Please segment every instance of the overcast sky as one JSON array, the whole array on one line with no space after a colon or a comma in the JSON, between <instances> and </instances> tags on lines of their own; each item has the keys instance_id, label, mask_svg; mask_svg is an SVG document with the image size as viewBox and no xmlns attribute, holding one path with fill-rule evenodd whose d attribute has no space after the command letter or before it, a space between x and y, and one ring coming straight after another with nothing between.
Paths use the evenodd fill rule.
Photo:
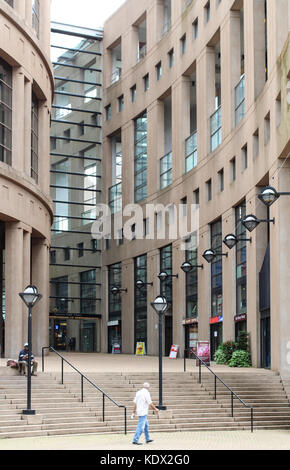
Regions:
<instances>
[{"instance_id":1,"label":"overcast sky","mask_svg":"<svg viewBox=\"0 0 290 470\"><path fill-rule=\"evenodd\" d=\"M94 28L103 27L104 22L126 1L124 0L51 0L51 21L59 22L83 27Z\"/></svg>"}]
</instances>

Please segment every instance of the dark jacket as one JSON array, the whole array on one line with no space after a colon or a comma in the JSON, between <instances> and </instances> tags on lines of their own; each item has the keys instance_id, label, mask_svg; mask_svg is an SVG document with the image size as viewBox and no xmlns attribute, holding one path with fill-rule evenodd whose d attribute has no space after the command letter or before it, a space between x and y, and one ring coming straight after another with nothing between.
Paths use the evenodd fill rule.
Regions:
<instances>
[{"instance_id":1,"label":"dark jacket","mask_svg":"<svg viewBox=\"0 0 290 470\"><path fill-rule=\"evenodd\" d=\"M24 349L20 351L18 361L24 361L23 357L27 355L28 355L28 351L27 351ZM35 359L34 358L33 354L31 352L31 360ZM28 362L28 359L25 359L26 362Z\"/></svg>"}]
</instances>

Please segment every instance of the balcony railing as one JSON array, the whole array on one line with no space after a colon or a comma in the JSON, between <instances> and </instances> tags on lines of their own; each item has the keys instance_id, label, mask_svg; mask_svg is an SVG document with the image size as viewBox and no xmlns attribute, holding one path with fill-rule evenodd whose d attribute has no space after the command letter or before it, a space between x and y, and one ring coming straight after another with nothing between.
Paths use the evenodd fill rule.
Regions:
<instances>
[{"instance_id":1,"label":"balcony railing","mask_svg":"<svg viewBox=\"0 0 290 470\"><path fill-rule=\"evenodd\" d=\"M211 148L211 152L212 152L221 144L222 140L222 123L221 110L221 106L219 106L217 110L214 112L210 118L210 130Z\"/></svg>"},{"instance_id":2,"label":"balcony railing","mask_svg":"<svg viewBox=\"0 0 290 470\"><path fill-rule=\"evenodd\" d=\"M197 131L194 131L185 141L185 172L188 172L197 165Z\"/></svg>"},{"instance_id":3,"label":"balcony railing","mask_svg":"<svg viewBox=\"0 0 290 470\"><path fill-rule=\"evenodd\" d=\"M235 125L237 126L239 123L243 118L245 114L245 77L243 74L239 82L235 88Z\"/></svg>"}]
</instances>

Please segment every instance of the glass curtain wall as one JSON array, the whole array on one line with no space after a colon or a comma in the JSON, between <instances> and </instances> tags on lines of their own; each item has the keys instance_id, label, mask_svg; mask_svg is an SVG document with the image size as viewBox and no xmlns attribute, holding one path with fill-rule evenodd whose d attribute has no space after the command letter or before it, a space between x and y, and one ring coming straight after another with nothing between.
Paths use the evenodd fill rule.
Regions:
<instances>
[{"instance_id":1,"label":"glass curtain wall","mask_svg":"<svg viewBox=\"0 0 290 470\"><path fill-rule=\"evenodd\" d=\"M169 355L170 350L172 343L172 305L173 301L172 292L172 277L168 277L166 281L160 281L160 292L166 299L168 304L168 308L164 316L164 334L165 338L164 345L164 349L165 355ZM160 272L166 272L169 276L172 275L172 245L168 245L160 249Z\"/></svg>"},{"instance_id":2,"label":"glass curtain wall","mask_svg":"<svg viewBox=\"0 0 290 470\"><path fill-rule=\"evenodd\" d=\"M135 202L141 201L147 197L147 113L145 112L135 120Z\"/></svg>"},{"instance_id":3,"label":"glass curtain wall","mask_svg":"<svg viewBox=\"0 0 290 470\"><path fill-rule=\"evenodd\" d=\"M54 69L55 93L51 123L51 194L54 204L54 223L52 229L52 263L50 267L51 288L50 299L50 329L51 345L57 348L59 343L54 339L61 334L61 348L72 351L91 352L100 351L101 285L101 245L92 237L91 229L96 217L96 204L101 201L101 127L102 95L102 30L94 30L56 23L52 23L51 36L51 57Z\"/></svg>"},{"instance_id":4,"label":"glass curtain wall","mask_svg":"<svg viewBox=\"0 0 290 470\"><path fill-rule=\"evenodd\" d=\"M122 267L121 263L117 263L108 267L108 284L109 288L108 303L109 301L108 310L109 314L108 319L108 352L112 353L114 344L118 344L120 347L120 352L122 349L122 327L121 323L122 319L122 310L121 291L114 295L111 291L112 287L122 287Z\"/></svg>"},{"instance_id":5,"label":"glass curtain wall","mask_svg":"<svg viewBox=\"0 0 290 470\"><path fill-rule=\"evenodd\" d=\"M214 354L218 347L222 342L223 309L223 300L222 277L222 255L217 255L211 264L211 317L210 321L211 343L211 357L213 361ZM218 253L222 253L222 224L221 220L219 220L211 225L211 248Z\"/></svg>"},{"instance_id":6,"label":"glass curtain wall","mask_svg":"<svg viewBox=\"0 0 290 470\"><path fill-rule=\"evenodd\" d=\"M236 247L236 305L235 328L235 335L237 340L237 338L239 331L246 331L247 327L247 258L247 241L239 241ZM236 236L243 239L247 238L246 230L241 221L246 215L246 204L245 201L235 208L235 214Z\"/></svg>"},{"instance_id":7,"label":"glass curtain wall","mask_svg":"<svg viewBox=\"0 0 290 470\"><path fill-rule=\"evenodd\" d=\"M137 342L144 342L146 350L147 352L147 284L147 255L143 255L134 259L134 266L135 294L135 339L134 341L135 347ZM136 281L141 280L144 282L144 286L141 288L136 287Z\"/></svg>"}]
</instances>

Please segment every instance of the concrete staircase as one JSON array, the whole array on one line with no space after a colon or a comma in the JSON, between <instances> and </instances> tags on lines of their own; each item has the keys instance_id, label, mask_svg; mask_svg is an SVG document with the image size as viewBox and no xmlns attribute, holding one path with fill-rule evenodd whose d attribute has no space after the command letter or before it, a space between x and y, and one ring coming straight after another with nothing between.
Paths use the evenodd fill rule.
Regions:
<instances>
[{"instance_id":1,"label":"concrete staircase","mask_svg":"<svg viewBox=\"0 0 290 470\"><path fill-rule=\"evenodd\" d=\"M106 398L105 403L105 423L102 414L102 395L84 380L84 402L81 402L81 383L79 375L73 372L64 374L64 384L60 384L60 374L40 372L37 377L32 377L32 408L36 410L36 415L32 417L23 416L22 410L26 408L26 378L18 375L0 375L0 438L95 433L93 434L124 433L124 410L117 407ZM193 372L163 373L163 402L167 407L167 411L161 412L158 416L150 411L149 415L150 431L157 431L235 430L242 429L250 430L250 410L245 408L235 398L234 403L234 417L231 416L231 394L217 382L217 400L214 400L214 382L212 374L202 370L202 384L198 384L198 374L195 368ZM257 373L234 370L219 375L222 379L245 403L254 407L254 429L290 429L290 405L279 376L270 371L257 370ZM127 373L88 374L89 379L97 385L119 404L127 406L127 429L129 433L135 431L137 420L130 420L134 395L145 380L150 382L152 401L158 405L158 373L132 373Z\"/></svg>"}]
</instances>

